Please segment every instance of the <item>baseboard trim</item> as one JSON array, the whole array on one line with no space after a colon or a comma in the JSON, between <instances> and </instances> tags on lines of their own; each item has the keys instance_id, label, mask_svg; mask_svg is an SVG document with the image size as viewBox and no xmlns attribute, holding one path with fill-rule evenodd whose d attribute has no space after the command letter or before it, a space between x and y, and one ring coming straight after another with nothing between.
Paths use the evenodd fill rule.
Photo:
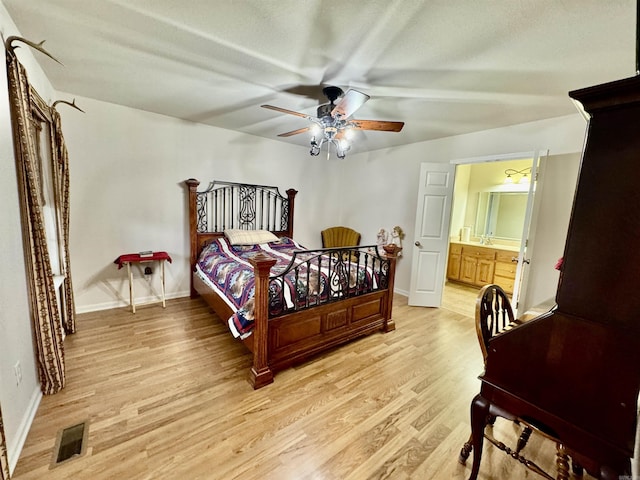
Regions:
<instances>
[{"instance_id":1,"label":"baseboard trim","mask_svg":"<svg viewBox=\"0 0 640 480\"><path fill-rule=\"evenodd\" d=\"M129 305L128 301L118 300L120 301L115 301L96 304L84 305L76 305L76 313L86 313L111 309L117 308L128 307ZM136 306L146 304L144 303L159 302L160 298L156 296L149 296L136 298ZM168 300L187 297L191 294L188 290L183 292L175 292L171 294L166 294L164 299Z\"/></svg>"},{"instance_id":2,"label":"baseboard trim","mask_svg":"<svg viewBox=\"0 0 640 480\"><path fill-rule=\"evenodd\" d=\"M409 296L409 292L401 289L396 289L398 288L394 289L394 293L400 294L407 297Z\"/></svg>"},{"instance_id":3,"label":"baseboard trim","mask_svg":"<svg viewBox=\"0 0 640 480\"><path fill-rule=\"evenodd\" d=\"M10 474L13 474L15 468L24 445L31 426L33 422L43 395L39 384L38 384L31 397L28 408L19 427L15 441L11 445L7 444L7 452Z\"/></svg>"}]
</instances>

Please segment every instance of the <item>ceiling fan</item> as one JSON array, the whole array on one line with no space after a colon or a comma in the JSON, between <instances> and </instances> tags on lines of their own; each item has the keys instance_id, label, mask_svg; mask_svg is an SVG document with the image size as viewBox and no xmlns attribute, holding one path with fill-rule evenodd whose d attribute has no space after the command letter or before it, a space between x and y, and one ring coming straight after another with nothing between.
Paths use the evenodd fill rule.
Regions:
<instances>
[{"instance_id":1,"label":"ceiling fan","mask_svg":"<svg viewBox=\"0 0 640 480\"><path fill-rule=\"evenodd\" d=\"M398 132L402 130L404 122L372 120L357 120L350 117L371 97L359 91L350 88L345 94L341 88L333 86L326 86L322 91L330 102L319 105L317 109L317 118L298 112L270 105L261 105L261 107L305 118L312 122L312 125L288 132L279 134L280 137L286 137L310 131L313 133L310 153L313 157L319 155L323 145L327 143L327 155L329 155L330 144L333 144L338 158L344 158L350 147L348 141L351 133L356 130L365 130Z\"/></svg>"}]
</instances>

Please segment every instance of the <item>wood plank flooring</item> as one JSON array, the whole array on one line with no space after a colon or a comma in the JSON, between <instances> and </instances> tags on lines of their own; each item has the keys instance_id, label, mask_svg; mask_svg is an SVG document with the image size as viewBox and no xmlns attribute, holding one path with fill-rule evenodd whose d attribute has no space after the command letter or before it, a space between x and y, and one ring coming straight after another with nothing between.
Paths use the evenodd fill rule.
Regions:
<instances>
[{"instance_id":1,"label":"wood plank flooring","mask_svg":"<svg viewBox=\"0 0 640 480\"><path fill-rule=\"evenodd\" d=\"M481 288L449 282L446 282L444 286L442 301L442 307L465 316L475 318L476 298Z\"/></svg>"},{"instance_id":2,"label":"wood plank flooring","mask_svg":"<svg viewBox=\"0 0 640 480\"><path fill-rule=\"evenodd\" d=\"M169 301L165 310L159 305L142 306L133 315L126 308L79 315L77 333L66 338L67 386L57 395L44 397L12 479L208 479L349 480L372 479L467 479L471 467L457 464L458 452L469 435L469 404L479 389L478 375L483 367L472 318L448 309L407 307L406 297L396 296L394 310L396 332L373 334L321 355L309 362L276 374L275 383L255 392L246 380L251 359L240 343L235 341L202 301L185 298ZM90 420L87 454L52 469L48 468L58 430L86 419ZM490 445L486 445L480 479L519 479L540 478ZM534 437L524 452L541 466L553 471L554 445ZM518 427L499 418L494 428L494 435L514 447Z\"/></svg>"}]
</instances>

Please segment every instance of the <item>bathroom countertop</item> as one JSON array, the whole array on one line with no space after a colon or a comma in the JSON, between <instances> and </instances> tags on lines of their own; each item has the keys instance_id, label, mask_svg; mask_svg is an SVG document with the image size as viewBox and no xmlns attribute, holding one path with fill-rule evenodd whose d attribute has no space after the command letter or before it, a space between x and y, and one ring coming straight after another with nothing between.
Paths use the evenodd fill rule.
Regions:
<instances>
[{"instance_id":1,"label":"bathroom countertop","mask_svg":"<svg viewBox=\"0 0 640 480\"><path fill-rule=\"evenodd\" d=\"M481 247L502 250L510 251L515 252L519 252L520 247L507 245L495 244L496 243L488 244L481 244L480 242L455 240L450 240L450 243L473 246L476 247Z\"/></svg>"}]
</instances>

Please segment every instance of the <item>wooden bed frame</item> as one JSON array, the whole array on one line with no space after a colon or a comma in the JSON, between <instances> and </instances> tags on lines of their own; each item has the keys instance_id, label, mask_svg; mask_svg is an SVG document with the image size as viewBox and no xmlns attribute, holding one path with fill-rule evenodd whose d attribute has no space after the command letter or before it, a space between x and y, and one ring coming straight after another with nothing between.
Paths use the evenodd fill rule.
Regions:
<instances>
[{"instance_id":1,"label":"wooden bed frame","mask_svg":"<svg viewBox=\"0 0 640 480\"><path fill-rule=\"evenodd\" d=\"M387 332L395 329L392 314L393 290L398 247L391 245L384 248L387 254L379 259L385 263L385 282L379 290L269 318L269 292L270 270L277 260L261 253L251 260L255 274L255 320L253 334L242 340L253 354L253 364L248 378L255 390L273 382L274 373L297 363L302 362L319 353L358 337L380 330ZM293 237L294 200L297 190L287 189L287 197L282 196L276 187L225 182L211 182L205 191L197 192L199 180L190 179L185 182L188 187L191 279L191 298L201 296L225 324L234 312L194 271L201 249L216 238L223 236L225 228L258 229L270 230L278 236ZM339 250L341 255L363 255L364 249Z\"/></svg>"}]
</instances>

